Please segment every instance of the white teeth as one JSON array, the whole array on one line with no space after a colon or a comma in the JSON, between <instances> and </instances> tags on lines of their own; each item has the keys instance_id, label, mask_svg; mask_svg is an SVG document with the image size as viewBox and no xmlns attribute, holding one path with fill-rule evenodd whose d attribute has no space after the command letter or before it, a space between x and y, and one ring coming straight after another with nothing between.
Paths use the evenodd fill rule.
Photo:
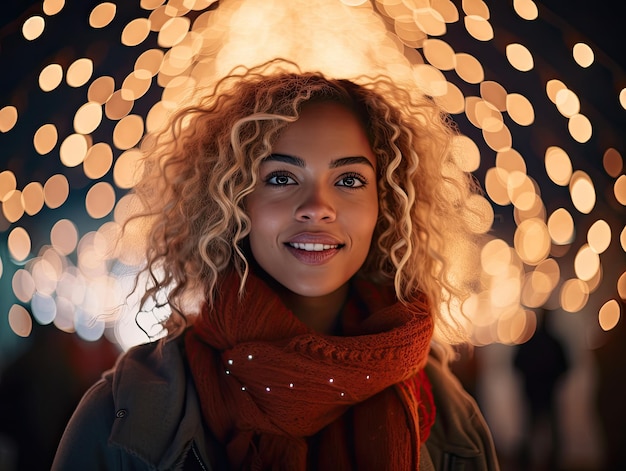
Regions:
<instances>
[{"instance_id":1,"label":"white teeth","mask_svg":"<svg viewBox=\"0 0 626 471\"><path fill-rule=\"evenodd\" d=\"M334 249L338 247L338 245L332 245L315 243L289 243L289 245L295 248L300 250L311 251L320 251Z\"/></svg>"}]
</instances>

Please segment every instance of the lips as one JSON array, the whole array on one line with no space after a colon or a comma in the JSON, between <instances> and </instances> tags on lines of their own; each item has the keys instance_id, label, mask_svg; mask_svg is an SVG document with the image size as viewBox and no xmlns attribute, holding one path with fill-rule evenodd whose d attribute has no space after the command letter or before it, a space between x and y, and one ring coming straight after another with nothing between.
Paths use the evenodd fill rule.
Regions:
<instances>
[{"instance_id":1,"label":"lips","mask_svg":"<svg viewBox=\"0 0 626 471\"><path fill-rule=\"evenodd\" d=\"M339 244L333 244L311 243L291 243L291 242L287 244L294 248L299 250L303 250L309 252L320 252L326 250L335 249L339 247Z\"/></svg>"},{"instance_id":2,"label":"lips","mask_svg":"<svg viewBox=\"0 0 626 471\"><path fill-rule=\"evenodd\" d=\"M290 239L285 245L290 253L299 261L308 265L319 265L325 263L336 255L344 245L332 236L324 234L302 233Z\"/></svg>"}]
</instances>

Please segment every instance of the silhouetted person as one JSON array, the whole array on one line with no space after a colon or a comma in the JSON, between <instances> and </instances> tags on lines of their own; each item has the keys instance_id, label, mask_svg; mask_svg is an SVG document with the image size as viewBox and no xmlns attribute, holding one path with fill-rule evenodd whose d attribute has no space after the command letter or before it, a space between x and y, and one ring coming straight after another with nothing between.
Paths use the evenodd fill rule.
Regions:
<instances>
[{"instance_id":1,"label":"silhouetted person","mask_svg":"<svg viewBox=\"0 0 626 471\"><path fill-rule=\"evenodd\" d=\"M521 376L528 407L527 428L524 435L520 458L523 469L544 470L553 470L558 469L558 458L561 442L555 394L560 381L569 368L569 364L564 347L558 339L550 332L547 320L550 314L545 311L539 311L537 315L537 329L534 335L529 340L518 347L514 357L514 366Z\"/></svg>"}]
</instances>

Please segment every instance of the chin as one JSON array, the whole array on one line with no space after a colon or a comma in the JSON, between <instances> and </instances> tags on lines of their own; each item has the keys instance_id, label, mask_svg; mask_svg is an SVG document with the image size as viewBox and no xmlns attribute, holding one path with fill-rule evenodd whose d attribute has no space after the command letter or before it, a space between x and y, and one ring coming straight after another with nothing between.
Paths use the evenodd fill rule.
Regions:
<instances>
[{"instance_id":1,"label":"chin","mask_svg":"<svg viewBox=\"0 0 626 471\"><path fill-rule=\"evenodd\" d=\"M313 298L322 297L333 294L346 285L347 281L345 283L329 285L323 285L319 283L306 284L306 285L281 284L288 290L295 295L304 297Z\"/></svg>"}]
</instances>

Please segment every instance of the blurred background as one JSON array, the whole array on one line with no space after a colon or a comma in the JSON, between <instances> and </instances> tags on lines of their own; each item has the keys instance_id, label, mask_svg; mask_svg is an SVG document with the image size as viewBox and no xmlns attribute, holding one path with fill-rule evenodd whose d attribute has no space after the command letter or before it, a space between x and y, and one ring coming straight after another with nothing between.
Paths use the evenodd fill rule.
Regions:
<instances>
[{"instance_id":1,"label":"blurred background","mask_svg":"<svg viewBox=\"0 0 626 471\"><path fill-rule=\"evenodd\" d=\"M133 202L129 193L141 169L139 159L143 134L158 127L172 110L189 99L192 90L210 83L235 64L256 63L277 54L336 75L382 72L419 87L445 107L462 132L455 145L462 168L475 174L485 194L472 203L488 223L478 222L475 230L489 239L480 256L484 289L461 306L471 332L472 345L460 347L454 370L485 412L505 470L626 470L625 352L624 303L626 296L626 177L623 170L626 147L626 36L619 11L610 2L564 1L403 0L231 1L197 0L34 1L18 0L0 6L0 471L48 469L62 430L82 394L123 351L160 335L157 324L168 312L136 312L136 296L126 297L140 260L132 239L118 248L112 244Z\"/></svg>"}]
</instances>

